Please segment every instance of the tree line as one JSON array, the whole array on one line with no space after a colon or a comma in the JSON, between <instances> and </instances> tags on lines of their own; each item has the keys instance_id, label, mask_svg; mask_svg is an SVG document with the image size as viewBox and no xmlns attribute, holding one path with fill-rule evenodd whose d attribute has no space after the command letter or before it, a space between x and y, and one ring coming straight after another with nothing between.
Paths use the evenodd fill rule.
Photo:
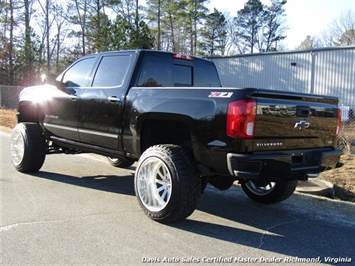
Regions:
<instances>
[{"instance_id":1,"label":"tree line","mask_svg":"<svg viewBox=\"0 0 355 266\"><path fill-rule=\"evenodd\" d=\"M34 83L36 78L43 73L53 73L57 74L65 68L69 63L86 54L104 51L130 49L153 49L185 53L192 55L207 56L276 51L284 49L281 44L286 37L287 25L284 10L287 0L271 0L269 5L262 4L260 0L248 0L242 9L234 12L233 16L224 14L217 9L211 11L207 9L208 0L77 0L70 1L58 0L0 0L0 84L25 86Z\"/></svg>"},{"instance_id":2,"label":"tree line","mask_svg":"<svg viewBox=\"0 0 355 266\"><path fill-rule=\"evenodd\" d=\"M299 50L307 49L328 47L347 46L355 46L355 14L352 10L348 10L343 13L337 18L329 24L326 30L317 36L306 36L305 40L301 42L301 44L295 48Z\"/></svg>"}]
</instances>

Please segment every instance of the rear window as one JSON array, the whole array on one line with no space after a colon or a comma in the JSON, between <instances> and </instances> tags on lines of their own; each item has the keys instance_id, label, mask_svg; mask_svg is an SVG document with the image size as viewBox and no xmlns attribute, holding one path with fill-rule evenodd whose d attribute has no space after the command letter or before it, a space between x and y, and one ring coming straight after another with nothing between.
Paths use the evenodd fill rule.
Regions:
<instances>
[{"instance_id":1,"label":"rear window","mask_svg":"<svg viewBox=\"0 0 355 266\"><path fill-rule=\"evenodd\" d=\"M213 87L220 87L220 81L216 70L213 65L193 61L181 60L167 57L151 56L147 55L145 59L138 81L138 86L143 87Z\"/></svg>"},{"instance_id":2,"label":"rear window","mask_svg":"<svg viewBox=\"0 0 355 266\"><path fill-rule=\"evenodd\" d=\"M193 86L192 71L192 67L190 66L178 65L174 65L173 68L174 69L173 73L173 77L174 87L183 86Z\"/></svg>"},{"instance_id":3,"label":"rear window","mask_svg":"<svg viewBox=\"0 0 355 266\"><path fill-rule=\"evenodd\" d=\"M199 87L221 87L221 86L218 74L216 69L214 65L205 63L201 63L199 62L194 64L194 86Z\"/></svg>"}]
</instances>

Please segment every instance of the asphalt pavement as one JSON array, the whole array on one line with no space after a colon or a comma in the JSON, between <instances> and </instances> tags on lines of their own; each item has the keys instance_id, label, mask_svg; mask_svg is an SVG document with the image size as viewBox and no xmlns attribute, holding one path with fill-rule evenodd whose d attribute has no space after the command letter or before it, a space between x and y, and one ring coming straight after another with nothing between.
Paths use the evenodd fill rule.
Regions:
<instances>
[{"instance_id":1,"label":"asphalt pavement","mask_svg":"<svg viewBox=\"0 0 355 266\"><path fill-rule=\"evenodd\" d=\"M109 165L103 157L86 154L80 155L55 155L47 156L44 166L37 174L20 174L12 167L9 157L9 133L0 132L1 158L1 168L0 189L1 197L0 238L1 242L0 265L124 265L157 264L163 265L180 264L217 264L221 265L235 263L284 265L290 263L301 265L314 265L320 263L330 265L347 265L355 260L354 250L355 244L355 204L336 201L321 197L296 192L291 198L279 204L265 205L255 203L246 197L238 185L226 191L220 191L212 187L208 186L199 203L197 210L185 221L169 225L160 224L147 218L140 208L134 193L133 183L134 165L129 169L118 169Z\"/></svg>"}]
</instances>

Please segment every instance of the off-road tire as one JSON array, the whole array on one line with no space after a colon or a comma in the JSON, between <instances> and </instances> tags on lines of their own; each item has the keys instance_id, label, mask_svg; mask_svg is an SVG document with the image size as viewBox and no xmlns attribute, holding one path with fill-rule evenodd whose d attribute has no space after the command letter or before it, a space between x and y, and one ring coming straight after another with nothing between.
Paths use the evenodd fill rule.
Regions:
<instances>
[{"instance_id":1,"label":"off-road tire","mask_svg":"<svg viewBox=\"0 0 355 266\"><path fill-rule=\"evenodd\" d=\"M15 167L18 171L23 173L36 172L42 167L45 160L46 152L46 144L42 129L39 124L33 123L18 123L12 132L10 143L10 154L12 162Z\"/></svg>"},{"instance_id":2,"label":"off-road tire","mask_svg":"<svg viewBox=\"0 0 355 266\"><path fill-rule=\"evenodd\" d=\"M115 167L122 168L126 168L134 164L135 161L130 159L124 158L117 158L107 157L107 159L110 164Z\"/></svg>"},{"instance_id":3,"label":"off-road tire","mask_svg":"<svg viewBox=\"0 0 355 266\"><path fill-rule=\"evenodd\" d=\"M271 182L265 185L263 184L259 184L255 181L250 180L250 181L241 184L244 191L249 198L257 202L267 204L271 204L280 202L285 200L291 196L294 192L297 186L297 180L286 181L282 182Z\"/></svg>"},{"instance_id":4,"label":"off-road tire","mask_svg":"<svg viewBox=\"0 0 355 266\"><path fill-rule=\"evenodd\" d=\"M139 159L135 175L135 191L140 205L148 217L161 223L170 223L184 219L191 215L195 209L201 194L202 188L202 180L199 175L195 166L180 146L172 145L157 145L149 148L145 151Z\"/></svg>"}]
</instances>

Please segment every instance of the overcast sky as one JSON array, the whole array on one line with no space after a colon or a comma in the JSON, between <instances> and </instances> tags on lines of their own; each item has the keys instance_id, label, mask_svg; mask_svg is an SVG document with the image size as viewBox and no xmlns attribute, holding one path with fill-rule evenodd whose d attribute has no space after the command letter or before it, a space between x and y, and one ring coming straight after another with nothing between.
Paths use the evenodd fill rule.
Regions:
<instances>
[{"instance_id":1,"label":"overcast sky","mask_svg":"<svg viewBox=\"0 0 355 266\"><path fill-rule=\"evenodd\" d=\"M355 0L288 0L285 6L287 23L289 29L286 33L287 37L284 41L286 48L293 50L304 40L306 39L307 35L314 37L324 31L330 23L348 10L352 10L355 15ZM228 12L231 17L235 17L238 10L242 9L247 0L210 0L210 2L207 6L212 10L216 8L224 13ZM271 1L269 0L261 0L263 4L270 5Z\"/></svg>"}]
</instances>

